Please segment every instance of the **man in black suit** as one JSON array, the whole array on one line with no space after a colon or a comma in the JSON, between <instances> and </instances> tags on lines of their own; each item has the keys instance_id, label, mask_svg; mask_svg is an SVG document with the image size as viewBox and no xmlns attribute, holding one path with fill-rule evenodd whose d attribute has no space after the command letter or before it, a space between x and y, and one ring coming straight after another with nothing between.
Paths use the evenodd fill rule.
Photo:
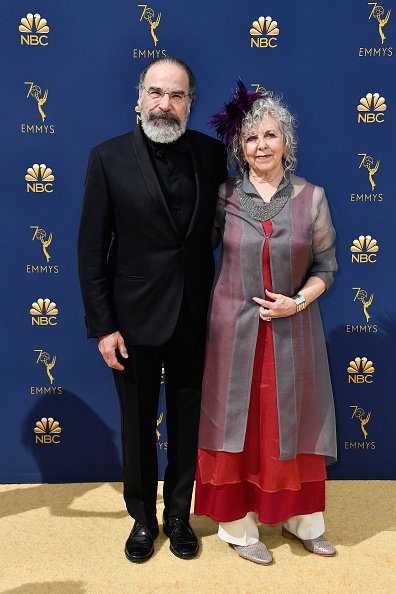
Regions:
<instances>
[{"instance_id":1,"label":"man in black suit","mask_svg":"<svg viewBox=\"0 0 396 594\"><path fill-rule=\"evenodd\" d=\"M142 73L139 84L139 102L142 121L133 132L112 139L94 148L89 158L79 236L79 271L89 337L97 337L104 360L113 370L121 406L124 473L124 497L129 514L136 520L125 547L126 556L130 561L141 562L150 558L154 551L153 542L159 532L156 514L157 477L156 422L162 365L165 365L168 444L168 463L165 474L163 530L170 539L171 552L182 558L193 558L198 552L197 539L189 524L190 506L195 472L206 318L214 267L211 246L211 234L219 184L226 179L226 159L224 145L204 134L185 129L195 92L194 76L188 66L180 59L168 57L153 61Z\"/></svg>"}]
</instances>

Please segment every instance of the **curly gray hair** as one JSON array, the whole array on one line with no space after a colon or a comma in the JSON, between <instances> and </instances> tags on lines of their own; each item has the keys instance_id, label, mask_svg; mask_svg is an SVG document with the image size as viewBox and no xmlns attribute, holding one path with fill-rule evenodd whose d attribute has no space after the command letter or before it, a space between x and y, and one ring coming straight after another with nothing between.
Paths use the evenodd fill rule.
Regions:
<instances>
[{"instance_id":1,"label":"curly gray hair","mask_svg":"<svg viewBox=\"0 0 396 594\"><path fill-rule=\"evenodd\" d=\"M285 145L283 159L283 165L285 173L289 175L295 171L297 161L296 157L297 141L295 130L296 126L296 122L295 118L292 114L282 103L279 97L270 97L256 100L251 109L243 118L240 132L235 135L228 147L229 158L232 164L237 170L241 177L243 173L246 165L242 147L242 139L246 138L257 130L260 121L265 117L270 116L278 123Z\"/></svg>"}]
</instances>

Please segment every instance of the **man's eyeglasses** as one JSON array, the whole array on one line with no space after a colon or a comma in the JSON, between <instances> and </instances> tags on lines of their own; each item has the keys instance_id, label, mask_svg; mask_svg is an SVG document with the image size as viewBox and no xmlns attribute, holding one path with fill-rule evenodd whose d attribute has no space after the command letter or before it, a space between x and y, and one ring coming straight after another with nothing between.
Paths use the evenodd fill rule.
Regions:
<instances>
[{"instance_id":1,"label":"man's eyeglasses","mask_svg":"<svg viewBox=\"0 0 396 594\"><path fill-rule=\"evenodd\" d=\"M186 93L183 91L166 92L159 88L154 88L146 89L144 86L144 89L149 96L150 96L151 100L159 104L167 93L168 94L170 102L177 104L181 104L185 98L190 96L189 93Z\"/></svg>"}]
</instances>

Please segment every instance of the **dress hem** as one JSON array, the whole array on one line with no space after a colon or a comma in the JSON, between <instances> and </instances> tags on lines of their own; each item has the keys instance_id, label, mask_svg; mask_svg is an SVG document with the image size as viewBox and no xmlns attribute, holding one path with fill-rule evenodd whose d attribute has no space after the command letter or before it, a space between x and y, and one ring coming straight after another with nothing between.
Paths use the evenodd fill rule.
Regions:
<instances>
[{"instance_id":1,"label":"dress hem","mask_svg":"<svg viewBox=\"0 0 396 594\"><path fill-rule=\"evenodd\" d=\"M275 492L265 492L251 483L242 483L231 485L214 486L209 484L202 484L197 476L197 485L194 514L207 516L218 522L231 522L245 517L248 512L256 512L261 523L276 524L298 515L303 515L325 511L325 480L303 483L298 492L286 489Z\"/></svg>"}]
</instances>

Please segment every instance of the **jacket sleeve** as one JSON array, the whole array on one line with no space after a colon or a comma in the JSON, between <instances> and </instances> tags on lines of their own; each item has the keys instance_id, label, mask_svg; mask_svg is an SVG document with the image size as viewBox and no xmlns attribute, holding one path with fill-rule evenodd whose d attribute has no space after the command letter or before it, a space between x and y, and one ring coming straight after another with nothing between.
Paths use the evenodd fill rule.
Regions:
<instances>
[{"instance_id":1,"label":"jacket sleeve","mask_svg":"<svg viewBox=\"0 0 396 594\"><path fill-rule=\"evenodd\" d=\"M227 194L227 183L223 183L219 186L218 195L214 223L212 230L212 249L215 249L219 244L222 239L223 234L224 230L225 216L225 206Z\"/></svg>"},{"instance_id":2,"label":"jacket sleeve","mask_svg":"<svg viewBox=\"0 0 396 594\"><path fill-rule=\"evenodd\" d=\"M85 310L85 316L88 338L92 338L111 333L118 329L115 318L111 295L112 283L108 260L108 254L111 243L113 223L113 214L109 191L102 162L97 149L93 149L90 154L85 182L85 187L78 240L78 262L81 291Z\"/></svg>"},{"instance_id":3,"label":"jacket sleeve","mask_svg":"<svg viewBox=\"0 0 396 594\"><path fill-rule=\"evenodd\" d=\"M221 165L220 170L220 183L222 183L226 181L228 177L227 162L227 154L225 146L222 142L221 145L221 150L220 161Z\"/></svg>"},{"instance_id":4,"label":"jacket sleeve","mask_svg":"<svg viewBox=\"0 0 396 594\"><path fill-rule=\"evenodd\" d=\"M226 182L228 177L227 166L227 158L225 146L222 142L219 154L219 183L218 196L214 223L212 231L212 248L215 249L219 244L222 238L224 223L224 210L226 198Z\"/></svg>"},{"instance_id":5,"label":"jacket sleeve","mask_svg":"<svg viewBox=\"0 0 396 594\"><path fill-rule=\"evenodd\" d=\"M323 188L315 187L313 204L314 216L312 241L313 257L313 263L309 275L321 278L325 284L327 289L333 284L333 274L338 268L335 256L335 249L334 245L336 234L332 222L327 200Z\"/></svg>"}]
</instances>

